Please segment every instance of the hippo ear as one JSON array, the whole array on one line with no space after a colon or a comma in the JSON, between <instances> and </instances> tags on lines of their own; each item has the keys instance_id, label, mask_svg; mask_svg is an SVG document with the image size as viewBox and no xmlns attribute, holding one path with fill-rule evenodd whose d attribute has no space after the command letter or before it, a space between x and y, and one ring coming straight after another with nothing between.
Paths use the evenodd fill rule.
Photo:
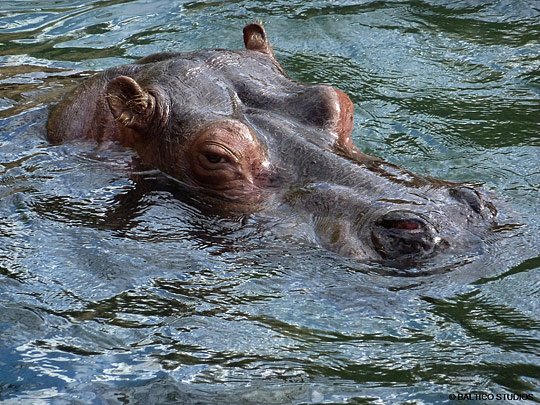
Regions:
<instances>
[{"instance_id":1,"label":"hippo ear","mask_svg":"<svg viewBox=\"0 0 540 405\"><path fill-rule=\"evenodd\" d=\"M106 90L106 98L114 118L122 125L126 127L141 131L146 129L152 117L155 107L155 98L141 87L134 79L126 76L120 76L111 80L108 84Z\"/></svg>"},{"instance_id":2,"label":"hippo ear","mask_svg":"<svg viewBox=\"0 0 540 405\"><path fill-rule=\"evenodd\" d=\"M256 51L263 53L268 54L273 56L273 51L271 46L267 38L266 33L263 27L260 23L252 23L243 27L243 36L244 42L246 49Z\"/></svg>"}]
</instances>

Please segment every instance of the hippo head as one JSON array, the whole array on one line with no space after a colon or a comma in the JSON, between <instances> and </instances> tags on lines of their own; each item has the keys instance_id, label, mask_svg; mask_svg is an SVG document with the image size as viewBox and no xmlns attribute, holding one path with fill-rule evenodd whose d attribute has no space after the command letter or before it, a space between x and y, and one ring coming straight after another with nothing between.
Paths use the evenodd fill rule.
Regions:
<instances>
[{"instance_id":1,"label":"hippo head","mask_svg":"<svg viewBox=\"0 0 540 405\"><path fill-rule=\"evenodd\" d=\"M180 182L185 189L203 204L222 214L248 214L261 211L282 215L292 212L312 227L314 239L329 250L357 258L397 261L413 261L431 256L438 251L469 246L493 220L495 210L476 189L467 186L421 177L379 159L361 153L352 142L353 104L345 93L331 86L301 84L289 79L275 57L262 26L256 23L243 28L245 51L205 50L187 53L162 53L143 58L134 64L106 70L80 88L52 114L49 123L49 139L58 141L78 133L96 139L113 139L136 149L144 163L157 167ZM86 109L91 119L75 119L77 126L66 127L67 115Z\"/></svg>"},{"instance_id":2,"label":"hippo head","mask_svg":"<svg viewBox=\"0 0 540 405\"><path fill-rule=\"evenodd\" d=\"M177 179L204 193L217 197L221 206L230 212L250 212L258 210L262 207L254 202L265 200L263 196L277 179L285 180L283 153L293 156L302 150L279 150L280 137L291 136L333 153L335 146L352 147L350 136L353 123L353 104L347 95L331 86L317 85L303 85L290 80L276 60L261 24L250 24L244 28L244 40L247 50L239 52L216 50L180 54L170 53L152 55L141 60L126 74L119 75L117 71L110 72L104 94L116 123L117 136L124 145L133 146L145 160ZM296 162L289 172L296 173L302 162ZM276 135L276 130L284 132Z\"/></svg>"}]
</instances>

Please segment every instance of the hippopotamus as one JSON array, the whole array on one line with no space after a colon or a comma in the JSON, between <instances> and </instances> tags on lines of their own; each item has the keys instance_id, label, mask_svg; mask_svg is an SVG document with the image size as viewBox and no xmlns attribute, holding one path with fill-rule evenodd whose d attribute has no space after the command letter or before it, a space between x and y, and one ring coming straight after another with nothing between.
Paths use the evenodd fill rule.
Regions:
<instances>
[{"instance_id":1,"label":"hippopotamus","mask_svg":"<svg viewBox=\"0 0 540 405\"><path fill-rule=\"evenodd\" d=\"M91 139L98 142L113 141L135 150L143 163L158 169L178 182L199 201L220 215L251 215L259 212L276 213L290 211L307 223L320 246L344 256L390 263L417 263L440 253L463 251L479 244L486 233L495 223L497 211L482 191L472 186L420 176L381 159L362 153L352 140L354 104L346 93L329 85L299 83L288 76L276 58L264 28L260 23L251 23L243 28L244 50L213 49L190 52L167 52L150 55L133 63L105 70L88 79L51 110L48 123L48 139L54 144L74 139Z\"/></svg>"}]
</instances>

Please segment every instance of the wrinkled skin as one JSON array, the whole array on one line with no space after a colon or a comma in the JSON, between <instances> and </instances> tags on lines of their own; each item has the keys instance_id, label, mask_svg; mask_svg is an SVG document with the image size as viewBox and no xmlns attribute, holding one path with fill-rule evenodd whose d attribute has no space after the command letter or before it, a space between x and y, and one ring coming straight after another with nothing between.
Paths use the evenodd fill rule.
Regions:
<instances>
[{"instance_id":1,"label":"wrinkled skin","mask_svg":"<svg viewBox=\"0 0 540 405\"><path fill-rule=\"evenodd\" d=\"M261 24L250 24L244 28L245 51L205 50L188 53L166 53L151 55L133 64L110 69L87 80L52 111L48 125L48 137L53 144L76 138L117 141L136 150L144 163L157 168L178 180L209 207L222 214L250 214L258 211L277 212L290 209L311 225L316 239L325 248L346 256L400 263L413 263L442 251L458 251L478 245L488 228L494 224L495 210L476 189L462 185L420 177L379 159L362 154L352 143L353 104L346 94L332 86L299 84L288 78L275 58Z\"/></svg>"}]
</instances>

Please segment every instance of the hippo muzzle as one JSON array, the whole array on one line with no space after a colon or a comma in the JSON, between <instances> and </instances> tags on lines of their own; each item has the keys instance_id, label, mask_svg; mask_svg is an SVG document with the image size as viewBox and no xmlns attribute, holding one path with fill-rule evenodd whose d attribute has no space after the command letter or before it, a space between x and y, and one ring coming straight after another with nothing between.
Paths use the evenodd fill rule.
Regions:
<instances>
[{"instance_id":1,"label":"hippo muzzle","mask_svg":"<svg viewBox=\"0 0 540 405\"><path fill-rule=\"evenodd\" d=\"M325 248L343 255L363 260L377 260L396 267L413 265L434 257L439 253L452 254L464 251L481 252L487 223L493 223L496 212L477 190L461 185L448 186L441 184L436 187L425 188L390 187L394 182L387 183L388 193L381 193L375 199L364 182L359 184L367 190L352 186L357 182L351 181L351 173L357 171L357 176L369 177L364 167L351 167L341 178L341 182L349 181L349 185L338 184L320 181L292 189L284 198L296 211L303 211L313 226L315 240ZM375 190L381 185L375 182L370 189ZM389 194L392 190L395 194L393 199Z\"/></svg>"}]
</instances>

